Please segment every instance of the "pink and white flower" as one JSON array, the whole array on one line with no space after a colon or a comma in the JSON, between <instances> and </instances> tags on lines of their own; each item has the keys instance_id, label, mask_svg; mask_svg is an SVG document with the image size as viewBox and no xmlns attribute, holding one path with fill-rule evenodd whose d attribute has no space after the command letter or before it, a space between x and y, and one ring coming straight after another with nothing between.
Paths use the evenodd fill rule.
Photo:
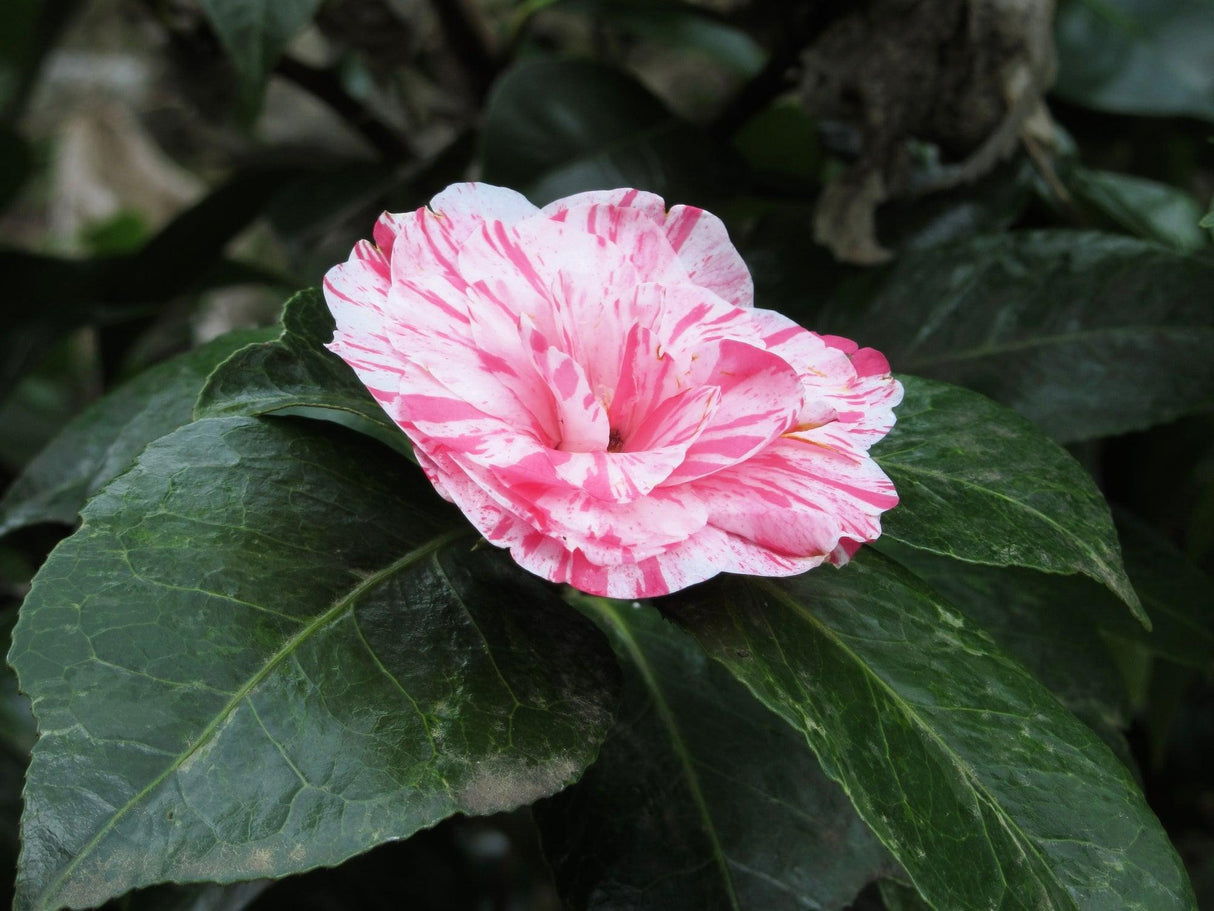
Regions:
<instances>
[{"instance_id":1,"label":"pink and white flower","mask_svg":"<svg viewBox=\"0 0 1214 911\"><path fill-rule=\"evenodd\" d=\"M866 451L891 428L902 391L882 354L841 338L816 335L773 311L754 308L751 276L718 218L698 208L666 205L652 193L625 189L577 194L538 209L512 190L472 183L450 186L417 212L383 215L374 228L375 243L359 242L348 261L329 270L323 287L338 328L330 348L345 360L414 445L418 460L441 495L455 502L481 533L534 573L594 594L636 599L675 591L724 571L775 576L799 573L825 562L844 564L860 545L880 535L880 514L898 503L893 485Z\"/></svg>"}]
</instances>

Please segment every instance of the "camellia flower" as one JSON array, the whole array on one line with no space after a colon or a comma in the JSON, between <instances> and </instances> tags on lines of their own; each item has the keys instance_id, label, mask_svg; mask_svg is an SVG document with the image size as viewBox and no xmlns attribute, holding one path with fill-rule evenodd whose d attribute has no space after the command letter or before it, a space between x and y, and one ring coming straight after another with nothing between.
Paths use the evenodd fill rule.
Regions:
<instances>
[{"instance_id":1,"label":"camellia flower","mask_svg":"<svg viewBox=\"0 0 1214 911\"><path fill-rule=\"evenodd\" d=\"M898 503L894 487L866 450L890 429L902 391L882 354L841 338L816 335L775 312L753 307L752 280L719 219L698 208L666 205L654 194L626 189L578 194L538 209L513 190L472 183L450 186L417 212L383 215L374 228L375 244L360 242L347 262L330 269L323 286L337 326L331 349L344 359L413 443L418 460L441 495L455 502L489 542L509 548L518 564L546 578L598 595L636 599L672 592L723 571L776 576L798 573L825 562L840 564L880 533L879 515Z\"/></svg>"}]
</instances>

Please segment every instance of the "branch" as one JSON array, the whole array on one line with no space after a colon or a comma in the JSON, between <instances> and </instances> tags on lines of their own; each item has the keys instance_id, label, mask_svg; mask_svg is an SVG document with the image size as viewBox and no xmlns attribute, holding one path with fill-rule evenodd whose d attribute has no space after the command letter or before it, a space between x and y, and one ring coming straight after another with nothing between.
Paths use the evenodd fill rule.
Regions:
<instances>
[{"instance_id":1,"label":"branch","mask_svg":"<svg viewBox=\"0 0 1214 911\"><path fill-rule=\"evenodd\" d=\"M384 158L394 162L408 161L416 157L415 153L397 133L347 92L332 71L311 66L284 54L275 68L275 72L311 94L324 103L352 128L365 138Z\"/></svg>"},{"instance_id":2,"label":"branch","mask_svg":"<svg viewBox=\"0 0 1214 911\"><path fill-rule=\"evenodd\" d=\"M749 82L744 86L709 127L708 132L717 138L728 139L748 120L775 98L784 93L791 85L790 72L798 66L802 51L838 17L848 10L851 5L837 0L818 0L807 6L797 6L784 30L784 38L773 51L765 67Z\"/></svg>"},{"instance_id":3,"label":"branch","mask_svg":"<svg viewBox=\"0 0 1214 911\"><path fill-rule=\"evenodd\" d=\"M431 0L431 4L437 16L447 44L455 56L461 61L466 76L478 104L483 101L501 69L501 62L490 46L485 34L473 17L464 0Z\"/></svg>"}]
</instances>

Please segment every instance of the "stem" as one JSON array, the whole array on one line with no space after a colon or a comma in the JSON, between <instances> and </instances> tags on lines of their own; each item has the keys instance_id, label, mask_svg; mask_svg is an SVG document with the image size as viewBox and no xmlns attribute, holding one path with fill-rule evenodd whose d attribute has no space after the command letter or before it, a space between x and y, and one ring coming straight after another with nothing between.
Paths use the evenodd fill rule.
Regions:
<instances>
[{"instance_id":1,"label":"stem","mask_svg":"<svg viewBox=\"0 0 1214 911\"><path fill-rule=\"evenodd\" d=\"M485 33L464 0L431 0L431 4L437 16L447 44L456 58L460 60L477 104L482 103L501 69L501 63L489 44Z\"/></svg>"},{"instance_id":2,"label":"stem","mask_svg":"<svg viewBox=\"0 0 1214 911\"><path fill-rule=\"evenodd\" d=\"M838 17L848 10L851 5L834 0L818 0L807 8L799 7L789 15L791 19L784 31L785 37L774 49L765 67L749 82L744 86L709 127L709 133L720 139L728 139L748 120L775 98L784 93L791 86L790 72L798 66L801 52Z\"/></svg>"},{"instance_id":3,"label":"stem","mask_svg":"<svg viewBox=\"0 0 1214 911\"><path fill-rule=\"evenodd\" d=\"M328 106L344 121L367 140L384 158L394 161L410 160L416 157L412 149L388 126L348 93L332 71L311 66L288 56L283 56L278 63L275 72L311 94Z\"/></svg>"}]
</instances>

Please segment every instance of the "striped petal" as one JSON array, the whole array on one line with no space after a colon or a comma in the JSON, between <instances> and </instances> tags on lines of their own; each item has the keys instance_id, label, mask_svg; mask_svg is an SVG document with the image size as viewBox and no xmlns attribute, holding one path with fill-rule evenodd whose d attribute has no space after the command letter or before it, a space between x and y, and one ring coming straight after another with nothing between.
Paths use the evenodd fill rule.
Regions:
<instances>
[{"instance_id":1,"label":"striped petal","mask_svg":"<svg viewBox=\"0 0 1214 911\"><path fill-rule=\"evenodd\" d=\"M732 340L720 342L714 360L700 359L705 364L700 374L692 376L693 385L720 389L720 400L707 424L689 448L684 462L666 481L666 485L686 483L744 461L764 450L791 426L801 408L801 385L797 374L783 359L763 349Z\"/></svg>"},{"instance_id":2,"label":"striped petal","mask_svg":"<svg viewBox=\"0 0 1214 911\"><path fill-rule=\"evenodd\" d=\"M561 220L562 214L570 209L589 205L618 207L638 210L659 226L665 223L666 209L664 200L659 196L650 192L627 188L621 188L612 190L588 191L553 201L541 209L542 214L556 220Z\"/></svg>"},{"instance_id":3,"label":"striped petal","mask_svg":"<svg viewBox=\"0 0 1214 911\"><path fill-rule=\"evenodd\" d=\"M784 437L753 459L695 483L695 491L710 511L710 525L777 554L793 557L814 556L845 563L838 553L841 538L859 542L874 540L880 533L880 514L898 504L892 483L872 459L817 444L805 439Z\"/></svg>"},{"instance_id":4,"label":"striped petal","mask_svg":"<svg viewBox=\"0 0 1214 911\"><path fill-rule=\"evenodd\" d=\"M533 572L593 593L628 598L658 596L725 572L788 576L826 562L845 563L860 545L880 534L880 514L898 502L893 486L866 452L892 425L902 391L881 354L844 339L811 333L779 314L753 307L751 278L719 219L697 208L666 205L654 194L624 189L578 194L538 210L514 191L474 183L453 185L416 212L382 215L374 227L375 244L361 243L325 276L324 291L337 326L331 349L343 358L412 441L420 464L440 494L457 504L484 536Z\"/></svg>"},{"instance_id":5,"label":"striped petal","mask_svg":"<svg viewBox=\"0 0 1214 911\"><path fill-rule=\"evenodd\" d=\"M710 290L732 305L747 308L753 305L753 282L747 266L729 239L726 228L719 218L699 208L675 205L669 212L665 226L668 240L681 259L694 283Z\"/></svg>"}]
</instances>

